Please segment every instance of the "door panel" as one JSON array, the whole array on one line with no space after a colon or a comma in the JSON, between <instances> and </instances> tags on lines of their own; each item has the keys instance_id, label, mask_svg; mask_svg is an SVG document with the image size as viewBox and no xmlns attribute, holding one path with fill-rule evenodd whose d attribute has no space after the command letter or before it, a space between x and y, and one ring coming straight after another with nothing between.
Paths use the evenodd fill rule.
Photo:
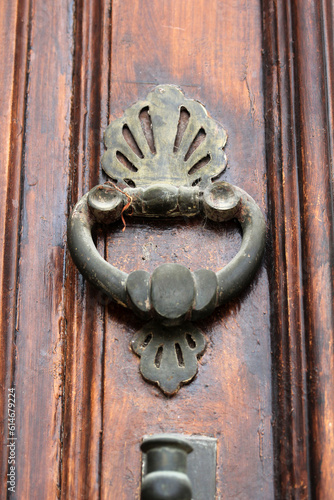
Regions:
<instances>
[{"instance_id":1,"label":"door panel","mask_svg":"<svg viewBox=\"0 0 334 500\"><path fill-rule=\"evenodd\" d=\"M7 494L7 462L8 412L7 404L8 388L16 388L16 492L14 498L54 498L58 492L61 451L62 402L64 370L64 345L66 338L63 285L65 253L64 238L66 233L69 147L70 143L73 15L69 2L23 2L2 2L1 9L2 26L11 23L1 43L4 54L8 50L12 53L4 70L9 82L13 79L10 109L4 100L5 117L10 124L1 139L6 148L1 166L7 191L2 199L3 214L1 220L5 221L5 232L3 240L1 346L2 397L4 396L2 433L4 438L2 449L3 494Z\"/></svg>"},{"instance_id":2,"label":"door panel","mask_svg":"<svg viewBox=\"0 0 334 500\"><path fill-rule=\"evenodd\" d=\"M177 432L218 436L218 495L243 496L269 498L273 497L271 419L271 394L268 298L267 273L262 269L252 287L243 295L241 308L239 299L199 324L208 337L209 346L200 364L199 374L194 382L181 390L174 398L169 399L138 377L138 361L129 348L131 337L143 325L126 311L112 304L107 308L105 329L102 461L101 496L109 499L114 491L122 491L123 498L131 498L140 481L140 451L138 445L143 435L158 432ZM210 113L227 128L229 138L226 150L230 165L223 178L247 190L265 210L266 184L265 178L264 131L261 68L261 12L259 2L250 2L247 10L239 1L224 10L222 2L212 2L209 9L206 2L176 2L129 2L113 2L112 19L112 47L110 77L110 119L121 116L123 110L139 98L143 98L152 87L160 82L179 84L188 96L204 102ZM225 231L203 220L160 223L139 222L130 220L123 234L120 224L108 240L107 259L126 272L140 268L152 271L160 262L179 262L194 270L204 266L215 270L233 256L225 253ZM195 250L199 237L204 251ZM235 252L240 243L236 241L230 250Z\"/></svg>"},{"instance_id":3,"label":"door panel","mask_svg":"<svg viewBox=\"0 0 334 500\"><path fill-rule=\"evenodd\" d=\"M333 330L332 275L333 251L331 179L333 32L332 2L239 0L227 1L128 0L59 2L23 0L0 6L2 33L1 56L5 77L1 102L2 130L1 169L2 219L1 399L3 415L2 438L7 441L7 390L16 386L16 498L139 498L141 473L140 441L145 434L173 432L211 436L218 439L217 498L261 499L282 498L330 498L334 495L333 458ZM228 167L221 178L244 189L256 200L268 221L266 257L252 284L237 298L216 310L208 319L197 322L209 341L195 380L170 399L140 377L138 359L129 347L133 335L144 324L131 313L108 300L80 276L66 250L66 223L69 212L79 198L93 186L106 180L99 163L104 150L102 139L107 124L161 82L179 85L188 97L200 100L227 131ZM236 254L242 238L236 223L220 225L201 218L154 222L128 218L125 232L118 222L105 234L98 230L97 249L111 263L127 272L137 269L152 271L163 262L181 263L193 270L203 267L218 270ZM7 453L3 452L1 465L5 492Z\"/></svg>"}]
</instances>

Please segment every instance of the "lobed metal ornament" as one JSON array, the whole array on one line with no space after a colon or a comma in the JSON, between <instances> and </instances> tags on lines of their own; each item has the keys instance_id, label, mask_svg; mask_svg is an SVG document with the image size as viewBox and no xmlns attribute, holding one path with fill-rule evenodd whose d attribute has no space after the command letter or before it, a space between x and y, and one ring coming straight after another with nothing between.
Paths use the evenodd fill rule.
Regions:
<instances>
[{"instance_id":1,"label":"lobed metal ornament","mask_svg":"<svg viewBox=\"0 0 334 500\"><path fill-rule=\"evenodd\" d=\"M82 274L115 301L131 309L142 318L150 321L135 336L132 342L133 351L141 358L140 370L145 379L158 385L165 394L170 396L176 393L181 385L191 381L197 372L197 358L204 353L206 343L204 334L191 322L206 316L225 301L236 295L250 283L261 261L265 243L265 224L263 216L255 201L243 190L226 182L214 180L226 168L226 158L223 148L226 142L226 133L222 127L209 117L203 105L196 101L185 98L180 89L172 85L159 85L150 93L145 101L138 102L128 109L122 118L109 125L105 133L106 152L102 159L103 170L116 182L97 186L81 198L74 208L68 222L68 243L73 260ZM224 268L216 273L208 269L200 269L192 272L187 268L178 264L162 264L151 274L143 270L135 270L128 274L107 263L97 251L92 238L92 228L97 223L111 224L122 216L123 211L133 216L150 217L167 217L203 215L219 223L235 218L241 225L243 237L240 251ZM141 115L145 112L151 125L145 128Z\"/></svg>"}]
</instances>

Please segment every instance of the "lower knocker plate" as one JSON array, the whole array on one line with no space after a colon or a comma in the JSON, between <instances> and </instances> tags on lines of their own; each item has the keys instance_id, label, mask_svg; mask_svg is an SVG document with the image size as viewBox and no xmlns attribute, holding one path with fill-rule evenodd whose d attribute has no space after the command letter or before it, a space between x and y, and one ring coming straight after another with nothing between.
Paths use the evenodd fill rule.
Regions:
<instances>
[{"instance_id":1,"label":"lower knocker plate","mask_svg":"<svg viewBox=\"0 0 334 500\"><path fill-rule=\"evenodd\" d=\"M170 395L176 393L181 384L185 384L193 379L197 372L197 358L204 352L206 345L206 341L204 336L201 331L189 322L173 327L167 327L153 320L152 320L137 333L131 343L133 351L141 357L140 369L143 376L146 380L156 383L164 393Z\"/></svg>"},{"instance_id":2,"label":"lower knocker plate","mask_svg":"<svg viewBox=\"0 0 334 500\"><path fill-rule=\"evenodd\" d=\"M197 358L203 354L206 344L205 337L191 322L206 316L225 301L238 294L252 279L261 261L265 240L265 223L260 209L248 194L236 186L220 181L211 182L226 168L226 158L223 150L226 140L225 130L208 116L204 106L198 102L186 98L176 86L164 85L153 90L144 101L140 101L127 110L123 117L110 124L105 133L106 152L102 160L104 170L114 181L94 188L81 198L73 210L68 222L68 243L73 260L83 275L115 301L131 309L142 318L150 321L135 336L132 342L133 351L141 357L140 370L145 379L158 385L166 395L174 395L181 385L191 381L197 372ZM128 274L107 263L99 254L92 239L92 228L97 223L111 224L129 212L134 216L159 217L193 216L199 214L219 223L235 218L241 225L243 236L240 250L228 265L216 273L207 269L192 271L178 264L163 264L151 274L140 269Z\"/></svg>"}]
</instances>

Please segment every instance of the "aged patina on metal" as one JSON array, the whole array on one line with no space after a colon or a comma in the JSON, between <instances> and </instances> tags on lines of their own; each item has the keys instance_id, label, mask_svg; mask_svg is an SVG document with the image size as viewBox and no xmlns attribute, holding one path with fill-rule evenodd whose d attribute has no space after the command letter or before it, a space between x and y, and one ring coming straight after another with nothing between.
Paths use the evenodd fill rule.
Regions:
<instances>
[{"instance_id":1,"label":"aged patina on metal","mask_svg":"<svg viewBox=\"0 0 334 500\"><path fill-rule=\"evenodd\" d=\"M197 500L215 500L216 494L217 439L205 436L174 434L158 434L151 436L144 436L142 446L142 479L141 500L150 499L178 500L188 498L193 498Z\"/></svg>"},{"instance_id":2,"label":"aged patina on metal","mask_svg":"<svg viewBox=\"0 0 334 500\"><path fill-rule=\"evenodd\" d=\"M173 435L164 434L149 437L142 442L141 449L146 455L145 473L142 481L141 492L141 500L178 500L192 500L192 488L190 480L187 474L187 455L194 450L187 440Z\"/></svg>"},{"instance_id":3,"label":"aged patina on metal","mask_svg":"<svg viewBox=\"0 0 334 500\"><path fill-rule=\"evenodd\" d=\"M103 170L116 182L97 186L81 198L73 210L68 223L68 244L73 259L82 274L115 301L131 309L145 320L151 320L134 337L131 348L141 357L140 369L144 378L157 384L166 395L174 395L183 383L190 382L197 372L197 359L204 351L206 343L202 332L191 322L206 316L225 301L236 295L250 283L261 261L265 242L265 224L263 216L255 201L243 190L226 182L212 181L226 168L226 158L223 150L226 140L226 131L207 115L203 104L186 98L176 86L160 85L151 92L145 101L138 102L127 110L122 118L113 122L105 131L105 143L108 148L102 159ZM187 268L178 264L162 264L151 274L143 270L135 270L128 274L107 263L97 251L92 238L92 228L97 223L110 224L122 217L123 212L142 217L169 217L202 215L218 223L234 219L238 220L242 229L242 243L239 252L224 268L216 273L208 269L200 269L192 272ZM151 122L151 142L140 120L140 114L146 110ZM188 118L185 130L180 133L180 115L186 112ZM201 134L202 142L196 140Z\"/></svg>"}]
</instances>

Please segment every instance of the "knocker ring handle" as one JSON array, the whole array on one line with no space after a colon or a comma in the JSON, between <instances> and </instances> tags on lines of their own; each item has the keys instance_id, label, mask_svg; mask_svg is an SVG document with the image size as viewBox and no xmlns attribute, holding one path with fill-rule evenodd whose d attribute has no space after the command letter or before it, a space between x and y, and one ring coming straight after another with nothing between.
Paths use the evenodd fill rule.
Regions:
<instances>
[{"instance_id":1,"label":"knocker ring handle","mask_svg":"<svg viewBox=\"0 0 334 500\"><path fill-rule=\"evenodd\" d=\"M105 131L104 140L107 149L102 158L102 166L108 176L116 181L117 185L111 182L95 187L77 203L68 221L68 244L74 262L85 277L115 301L131 309L148 322L132 338L131 347L140 358L140 371L145 379L156 384L168 396L174 395L182 385L191 381L197 373L197 360L205 351L206 340L199 328L191 322L210 314L215 308L241 291L252 279L261 260L265 242L265 223L261 211L252 198L241 189L225 182L212 181L221 175L226 166L225 144L227 139L226 130L209 116L204 106L197 101L186 98L180 89L172 85L159 85L149 93L145 100L137 102L125 111L123 116L111 123ZM134 270L128 274L105 261L97 251L92 238L92 229L95 223L111 224L122 216L129 209L133 216L150 217L169 217L202 215L218 223L234 218L238 220L242 229L242 241L239 253L218 273L206 268L190 271L187 267L173 263L162 264L151 273L143 270Z\"/></svg>"},{"instance_id":2,"label":"knocker ring handle","mask_svg":"<svg viewBox=\"0 0 334 500\"><path fill-rule=\"evenodd\" d=\"M265 240L265 223L261 211L253 199L243 190L225 182L215 182L202 191L196 187L177 187L166 184L155 184L145 188L125 188L125 195L114 187L107 184L95 187L78 202L70 217L68 227L68 244L73 259L82 274L91 282L117 302L132 309L145 319L155 318L167 326L180 324L186 320L196 320L211 313L215 307L239 293L252 279L262 257ZM127 194L131 199L132 215L152 217L191 216L201 213L210 219L219 223L236 217L242 228L242 243L239 252L225 267L216 273L207 269L202 269L191 272L185 267L178 264L164 264L155 269L152 274L142 270L136 270L128 274L111 265L102 258L95 247L92 237L92 229L95 223L111 223L120 218L123 208L128 202Z\"/></svg>"}]
</instances>

